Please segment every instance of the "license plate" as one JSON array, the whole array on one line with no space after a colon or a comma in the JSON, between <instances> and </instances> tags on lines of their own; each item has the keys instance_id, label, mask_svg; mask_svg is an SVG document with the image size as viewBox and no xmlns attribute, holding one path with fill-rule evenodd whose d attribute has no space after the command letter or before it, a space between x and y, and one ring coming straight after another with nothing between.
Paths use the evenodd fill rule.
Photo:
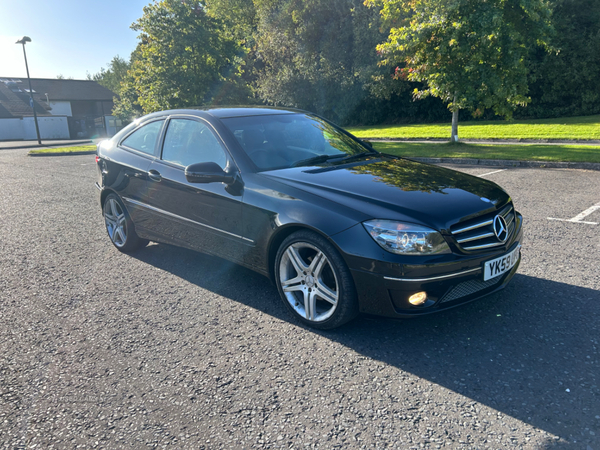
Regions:
<instances>
[{"instance_id":1,"label":"license plate","mask_svg":"<svg viewBox=\"0 0 600 450\"><path fill-rule=\"evenodd\" d=\"M520 245L511 252L501 257L485 262L484 267L484 281L494 278L510 270L517 262L519 258L520 250L521 246Z\"/></svg>"}]
</instances>

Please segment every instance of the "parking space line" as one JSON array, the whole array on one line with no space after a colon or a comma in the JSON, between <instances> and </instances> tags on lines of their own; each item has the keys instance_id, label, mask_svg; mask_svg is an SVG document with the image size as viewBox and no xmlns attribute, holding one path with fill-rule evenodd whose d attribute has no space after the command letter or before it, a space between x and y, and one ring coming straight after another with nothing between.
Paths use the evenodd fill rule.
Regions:
<instances>
[{"instance_id":1,"label":"parking space line","mask_svg":"<svg viewBox=\"0 0 600 450\"><path fill-rule=\"evenodd\" d=\"M581 213L571 219L561 219L548 217L547 219L549 220L569 222L576 223L580 223L594 225L598 225L598 222L593 222L583 221L583 219L591 214L596 211L600 209L600 203L599 203L587 209Z\"/></svg>"},{"instance_id":2,"label":"parking space line","mask_svg":"<svg viewBox=\"0 0 600 450\"><path fill-rule=\"evenodd\" d=\"M502 170L498 170L487 173L481 174L483 175L478 175L478 177L482 177L493 174L501 172L506 170L508 169L500 169Z\"/></svg>"}]
</instances>

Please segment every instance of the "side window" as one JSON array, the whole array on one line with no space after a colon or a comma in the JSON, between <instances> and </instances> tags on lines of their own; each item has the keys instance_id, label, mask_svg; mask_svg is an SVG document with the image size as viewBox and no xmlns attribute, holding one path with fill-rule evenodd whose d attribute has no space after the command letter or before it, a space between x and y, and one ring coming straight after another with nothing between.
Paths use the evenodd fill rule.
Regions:
<instances>
[{"instance_id":1,"label":"side window","mask_svg":"<svg viewBox=\"0 0 600 450\"><path fill-rule=\"evenodd\" d=\"M169 124L165 138L162 155L163 160L185 166L196 163L207 162L214 162L224 169L227 164L227 157L224 150L214 134L204 123L198 121L186 119L172 119Z\"/></svg>"},{"instance_id":2,"label":"side window","mask_svg":"<svg viewBox=\"0 0 600 450\"><path fill-rule=\"evenodd\" d=\"M126 138L122 143L122 145L153 156L154 153L156 142L163 124L164 120L158 120L160 121L155 121L141 127Z\"/></svg>"}]
</instances>

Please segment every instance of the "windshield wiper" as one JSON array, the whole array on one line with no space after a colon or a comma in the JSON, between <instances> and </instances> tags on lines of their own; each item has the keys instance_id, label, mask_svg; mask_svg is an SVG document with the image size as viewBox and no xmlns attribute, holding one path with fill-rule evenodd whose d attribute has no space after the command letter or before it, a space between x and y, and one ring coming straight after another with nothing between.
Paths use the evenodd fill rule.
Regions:
<instances>
[{"instance_id":1,"label":"windshield wiper","mask_svg":"<svg viewBox=\"0 0 600 450\"><path fill-rule=\"evenodd\" d=\"M341 162L345 162L364 157L369 156L375 156L378 154L375 152L368 151L366 152L362 152L357 154L351 155L345 157L340 160Z\"/></svg>"},{"instance_id":2,"label":"windshield wiper","mask_svg":"<svg viewBox=\"0 0 600 450\"><path fill-rule=\"evenodd\" d=\"M345 162L371 155L376 155L379 153L375 152L368 151L366 152L362 152L357 154L344 156L346 154L328 155L320 155L310 158L298 161L294 163L291 167L296 167L306 165L317 164L325 162L331 160L336 160L336 162Z\"/></svg>"},{"instance_id":3,"label":"windshield wiper","mask_svg":"<svg viewBox=\"0 0 600 450\"><path fill-rule=\"evenodd\" d=\"M292 164L291 167L296 167L305 165L316 164L322 163L335 158L339 158L343 156L343 154L341 155L320 155L316 156L306 159L298 161Z\"/></svg>"}]
</instances>

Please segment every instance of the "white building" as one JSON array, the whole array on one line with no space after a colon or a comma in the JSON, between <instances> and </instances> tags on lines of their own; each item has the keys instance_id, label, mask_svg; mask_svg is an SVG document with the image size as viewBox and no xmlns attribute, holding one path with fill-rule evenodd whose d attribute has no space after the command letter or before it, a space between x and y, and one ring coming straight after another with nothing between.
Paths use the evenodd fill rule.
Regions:
<instances>
[{"instance_id":1,"label":"white building","mask_svg":"<svg viewBox=\"0 0 600 450\"><path fill-rule=\"evenodd\" d=\"M51 139L88 138L114 135L121 127L120 121L112 116L114 93L96 82L87 80L45 79L31 78L35 110L37 115L41 139ZM27 79L0 77L0 140L32 140L37 139Z\"/></svg>"}]
</instances>

